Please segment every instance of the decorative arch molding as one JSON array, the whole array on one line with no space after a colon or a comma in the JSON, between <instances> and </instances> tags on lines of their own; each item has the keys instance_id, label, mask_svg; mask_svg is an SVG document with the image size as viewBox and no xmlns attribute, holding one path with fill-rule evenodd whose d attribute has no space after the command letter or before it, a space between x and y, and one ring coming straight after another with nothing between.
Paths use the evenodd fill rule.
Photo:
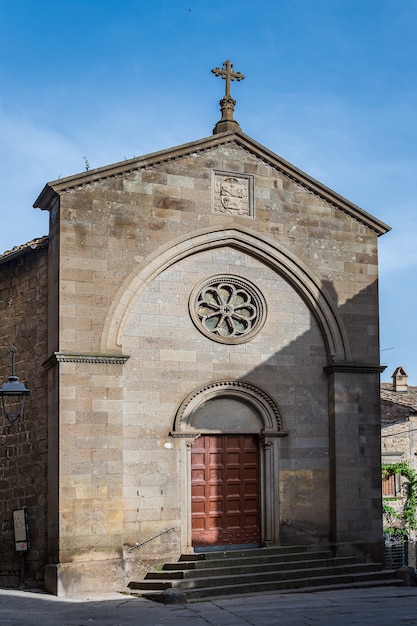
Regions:
<instances>
[{"instance_id":1,"label":"decorative arch molding","mask_svg":"<svg viewBox=\"0 0 417 626\"><path fill-rule=\"evenodd\" d=\"M277 404L269 394L251 383L243 380L229 381L225 380L213 382L195 390L185 398L178 409L174 421L174 428L170 436L181 437L197 434L194 421L197 411L206 403L216 398L226 399L231 398L247 404L253 408L259 422L259 432L269 436L285 436L281 414Z\"/></svg>"},{"instance_id":2,"label":"decorative arch molding","mask_svg":"<svg viewBox=\"0 0 417 626\"><path fill-rule=\"evenodd\" d=\"M101 351L105 353L121 353L123 328L133 302L159 274L177 262L191 255L207 250L222 247L231 247L254 257L278 273L291 284L317 319L322 331L328 355L329 361L350 361L350 351L348 338L340 315L329 294L318 279L302 261L282 246L257 235L242 226L237 229L204 229L175 239L139 262L136 268L124 281L118 291L109 310L103 329L101 344Z\"/></svg>"}]
</instances>

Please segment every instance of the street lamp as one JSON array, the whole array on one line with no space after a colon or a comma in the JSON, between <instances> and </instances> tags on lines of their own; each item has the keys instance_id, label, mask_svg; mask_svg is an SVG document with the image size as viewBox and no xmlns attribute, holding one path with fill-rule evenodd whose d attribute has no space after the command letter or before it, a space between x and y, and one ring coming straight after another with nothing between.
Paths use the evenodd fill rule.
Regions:
<instances>
[{"instance_id":1,"label":"street lamp","mask_svg":"<svg viewBox=\"0 0 417 626\"><path fill-rule=\"evenodd\" d=\"M9 351L0 357L0 359L5 357L11 354L11 358L12 362L11 367L11 374L8 378L8 381L3 384L0 389L0 393L3 411L5 417L10 423L14 423L22 416L24 407L25 398L30 392L15 374L15 358L16 348L12 347Z\"/></svg>"}]
</instances>

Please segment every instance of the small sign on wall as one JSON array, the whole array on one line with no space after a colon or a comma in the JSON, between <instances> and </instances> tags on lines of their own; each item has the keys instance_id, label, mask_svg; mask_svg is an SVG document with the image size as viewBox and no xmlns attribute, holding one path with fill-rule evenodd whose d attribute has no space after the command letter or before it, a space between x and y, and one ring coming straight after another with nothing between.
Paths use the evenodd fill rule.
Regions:
<instances>
[{"instance_id":1,"label":"small sign on wall","mask_svg":"<svg viewBox=\"0 0 417 626\"><path fill-rule=\"evenodd\" d=\"M30 547L28 518L27 509L23 508L24 509L14 510L13 513L14 530L15 544L15 548L16 552L20 553L24 553L29 551Z\"/></svg>"}]
</instances>

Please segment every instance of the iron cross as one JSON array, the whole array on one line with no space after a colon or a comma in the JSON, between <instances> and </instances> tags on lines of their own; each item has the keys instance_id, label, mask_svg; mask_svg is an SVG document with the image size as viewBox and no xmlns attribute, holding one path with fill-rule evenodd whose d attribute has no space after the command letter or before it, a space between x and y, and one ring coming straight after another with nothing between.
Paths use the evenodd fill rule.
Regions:
<instances>
[{"instance_id":1,"label":"iron cross","mask_svg":"<svg viewBox=\"0 0 417 626\"><path fill-rule=\"evenodd\" d=\"M246 77L242 73L232 71L233 65L229 59L223 63L223 68L221 69L217 67L211 70L213 74L217 76L221 76L221 78L226 80L225 94L225 98L230 98L230 82L234 80L241 81Z\"/></svg>"}]
</instances>

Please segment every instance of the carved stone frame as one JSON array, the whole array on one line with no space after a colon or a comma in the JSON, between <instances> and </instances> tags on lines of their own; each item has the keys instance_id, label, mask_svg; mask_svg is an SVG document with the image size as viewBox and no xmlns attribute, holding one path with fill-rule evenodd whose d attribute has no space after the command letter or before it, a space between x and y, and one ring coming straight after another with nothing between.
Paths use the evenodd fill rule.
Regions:
<instances>
[{"instance_id":1,"label":"carved stone frame","mask_svg":"<svg viewBox=\"0 0 417 626\"><path fill-rule=\"evenodd\" d=\"M270 545L279 544L280 527L279 504L279 438L288 434L283 430L281 413L278 406L271 396L261 389L246 381L218 381L197 389L188 396L179 407L174 420L174 428L170 435L179 440L180 455L181 523L181 552L193 554L191 516L191 449L195 439L201 435L214 432L212 427L208 430L200 426L197 431L194 427L194 419L199 408L210 400L230 398L251 407L257 419L257 433L259 437L261 537L262 545ZM215 432L218 434L245 433L235 429L229 431L223 428Z\"/></svg>"},{"instance_id":2,"label":"carved stone frame","mask_svg":"<svg viewBox=\"0 0 417 626\"><path fill-rule=\"evenodd\" d=\"M255 214L254 197L254 179L253 175L232 172L212 170L212 210L216 213L232 214L247 218L254 218ZM230 212L221 208L221 202L219 198L219 186L229 180L234 180L241 184L244 189L244 192L241 199L242 203L242 207L241 210L236 209L235 211L231 210Z\"/></svg>"}]
</instances>

